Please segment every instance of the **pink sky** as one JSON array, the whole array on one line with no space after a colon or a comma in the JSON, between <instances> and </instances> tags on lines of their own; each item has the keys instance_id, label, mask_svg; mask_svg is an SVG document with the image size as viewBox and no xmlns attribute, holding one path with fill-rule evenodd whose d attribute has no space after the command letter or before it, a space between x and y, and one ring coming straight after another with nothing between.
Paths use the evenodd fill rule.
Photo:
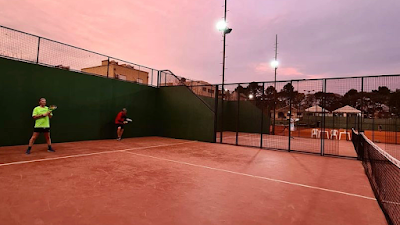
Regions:
<instances>
[{"instance_id":1,"label":"pink sky","mask_svg":"<svg viewBox=\"0 0 400 225\"><path fill-rule=\"evenodd\" d=\"M278 71L278 80L346 76L400 73L400 44L397 39L400 35L398 20L399 1L391 0L376 1L370 0L337 1L329 0L313 0L303 1L297 0L275 1L247 0L228 0L228 22L233 31L227 38L227 59L226 82L273 81L273 70L268 66L274 55L274 42L275 34L279 34L279 51L280 67ZM169 69L181 76L217 83L221 83L222 40L221 35L215 28L215 24L223 15L223 0L171 0L167 1L153 0L140 1L136 0L97 1L91 0L80 1L76 0L0 0L0 25L20 30L158 69Z\"/></svg>"}]
</instances>

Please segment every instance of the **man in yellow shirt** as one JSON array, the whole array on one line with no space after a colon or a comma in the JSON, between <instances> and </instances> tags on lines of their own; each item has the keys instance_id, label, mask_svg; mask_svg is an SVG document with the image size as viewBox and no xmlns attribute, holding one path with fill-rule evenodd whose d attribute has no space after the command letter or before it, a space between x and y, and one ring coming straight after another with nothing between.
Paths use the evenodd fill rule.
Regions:
<instances>
[{"instance_id":1,"label":"man in yellow shirt","mask_svg":"<svg viewBox=\"0 0 400 225\"><path fill-rule=\"evenodd\" d=\"M42 97L39 101L39 106L35 107L33 111L32 116L35 121L34 131L29 143L28 150L27 148L26 154L30 154L31 149L36 139L39 135L41 133L43 133L46 139L48 146L48 152L56 152L52 149L51 145L50 132L50 119L53 115L51 111L46 105L46 99Z\"/></svg>"}]
</instances>

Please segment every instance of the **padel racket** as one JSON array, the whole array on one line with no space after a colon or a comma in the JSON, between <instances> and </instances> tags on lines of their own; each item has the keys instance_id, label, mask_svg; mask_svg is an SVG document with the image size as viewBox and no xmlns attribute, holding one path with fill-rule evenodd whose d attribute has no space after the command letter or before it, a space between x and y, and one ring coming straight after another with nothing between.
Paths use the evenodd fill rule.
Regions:
<instances>
[{"instance_id":1,"label":"padel racket","mask_svg":"<svg viewBox=\"0 0 400 225\"><path fill-rule=\"evenodd\" d=\"M57 109L58 107L55 105L51 105L48 107L49 111L53 111Z\"/></svg>"}]
</instances>

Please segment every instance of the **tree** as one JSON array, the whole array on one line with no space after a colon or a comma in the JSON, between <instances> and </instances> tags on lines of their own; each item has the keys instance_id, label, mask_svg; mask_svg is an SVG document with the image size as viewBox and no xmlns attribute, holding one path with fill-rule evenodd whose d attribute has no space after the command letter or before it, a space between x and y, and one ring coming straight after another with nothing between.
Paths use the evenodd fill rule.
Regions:
<instances>
[{"instance_id":1,"label":"tree","mask_svg":"<svg viewBox=\"0 0 400 225\"><path fill-rule=\"evenodd\" d=\"M259 85L259 84L255 82L251 82L248 86L247 89L247 93L248 95L252 94L253 95L255 99L261 99L262 93L263 95L263 90L262 85Z\"/></svg>"},{"instance_id":2,"label":"tree","mask_svg":"<svg viewBox=\"0 0 400 225\"><path fill-rule=\"evenodd\" d=\"M359 100L361 96L359 92L358 91L354 89L350 89L347 93L346 92L342 99L342 104L345 105L349 105L355 108L358 108L359 106Z\"/></svg>"},{"instance_id":3,"label":"tree","mask_svg":"<svg viewBox=\"0 0 400 225\"><path fill-rule=\"evenodd\" d=\"M385 86L380 86L379 85L378 90L372 90L373 93L377 93L381 95L387 96L390 95L391 92L389 88Z\"/></svg>"},{"instance_id":4,"label":"tree","mask_svg":"<svg viewBox=\"0 0 400 225\"><path fill-rule=\"evenodd\" d=\"M397 116L400 116L400 89L397 89L395 92L391 93L389 101L389 105L391 112Z\"/></svg>"},{"instance_id":5,"label":"tree","mask_svg":"<svg viewBox=\"0 0 400 225\"><path fill-rule=\"evenodd\" d=\"M342 101L342 97L338 94L332 93L317 92L316 94L315 92L315 98L318 99L320 105L324 108L330 111L332 111L342 106L341 99Z\"/></svg>"}]
</instances>

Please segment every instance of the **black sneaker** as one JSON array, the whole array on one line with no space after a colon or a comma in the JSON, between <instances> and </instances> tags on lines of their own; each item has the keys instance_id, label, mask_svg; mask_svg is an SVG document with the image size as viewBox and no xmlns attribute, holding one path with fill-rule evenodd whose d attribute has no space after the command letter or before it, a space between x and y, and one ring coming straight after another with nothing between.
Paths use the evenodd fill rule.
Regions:
<instances>
[{"instance_id":1,"label":"black sneaker","mask_svg":"<svg viewBox=\"0 0 400 225\"><path fill-rule=\"evenodd\" d=\"M27 149L25 154L29 155L30 153L30 149L28 149L28 151Z\"/></svg>"},{"instance_id":2,"label":"black sneaker","mask_svg":"<svg viewBox=\"0 0 400 225\"><path fill-rule=\"evenodd\" d=\"M51 148L51 149L46 150L49 152L55 152L55 150Z\"/></svg>"}]
</instances>

